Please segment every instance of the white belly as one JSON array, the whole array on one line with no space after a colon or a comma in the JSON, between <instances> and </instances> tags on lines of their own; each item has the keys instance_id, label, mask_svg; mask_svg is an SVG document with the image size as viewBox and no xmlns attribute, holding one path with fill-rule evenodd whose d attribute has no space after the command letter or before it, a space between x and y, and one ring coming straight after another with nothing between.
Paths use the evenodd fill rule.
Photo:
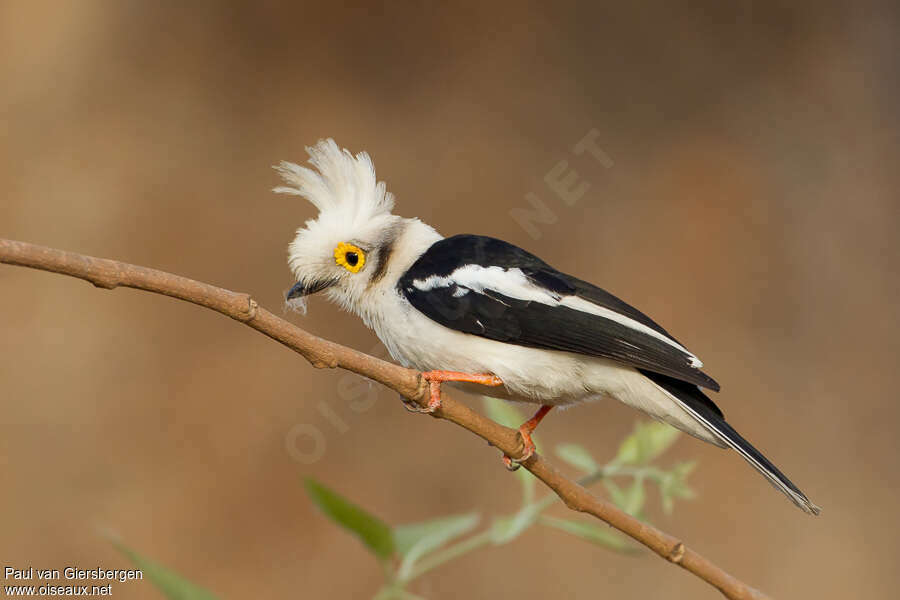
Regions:
<instances>
[{"instance_id":1,"label":"white belly","mask_svg":"<svg viewBox=\"0 0 900 600\"><path fill-rule=\"evenodd\" d=\"M452 330L429 319L404 302L395 318L371 325L394 359L405 366L419 370L447 370L498 375L503 381L505 386L495 388L471 384L451 384L465 391L509 400L558 406L582 402L603 397L613 398L701 439L720 445L719 441L654 383L633 368L611 360L566 352L537 349L500 342Z\"/></svg>"}]
</instances>

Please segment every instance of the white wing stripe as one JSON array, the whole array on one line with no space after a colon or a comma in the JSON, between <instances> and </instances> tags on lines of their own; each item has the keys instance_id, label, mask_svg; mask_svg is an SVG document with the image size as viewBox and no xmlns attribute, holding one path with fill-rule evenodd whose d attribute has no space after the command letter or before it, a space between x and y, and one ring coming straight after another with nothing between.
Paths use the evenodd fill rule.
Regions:
<instances>
[{"instance_id":1,"label":"white wing stripe","mask_svg":"<svg viewBox=\"0 0 900 600\"><path fill-rule=\"evenodd\" d=\"M460 285L482 294L485 289L491 289L513 298L532 301L552 306L563 306L582 312L595 315L613 321L662 341L686 354L691 362L691 366L698 369L703 366L702 362L679 343L642 323L622 314L574 296L561 297L542 287L535 285L519 268L507 269L497 266L466 265L455 270L448 276L431 276L425 279L414 280L412 284L417 290L425 292L454 285Z\"/></svg>"}]
</instances>

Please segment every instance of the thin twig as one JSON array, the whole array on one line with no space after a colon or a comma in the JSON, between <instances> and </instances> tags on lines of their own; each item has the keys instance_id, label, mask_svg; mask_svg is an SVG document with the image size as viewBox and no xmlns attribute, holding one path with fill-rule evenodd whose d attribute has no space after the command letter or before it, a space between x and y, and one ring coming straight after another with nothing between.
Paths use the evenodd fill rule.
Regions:
<instances>
[{"instance_id":1,"label":"thin twig","mask_svg":"<svg viewBox=\"0 0 900 600\"><path fill-rule=\"evenodd\" d=\"M116 261L92 257L22 242L0 239L0 262L58 273L86 280L101 288L127 287L162 294L209 308L243 323L299 353L316 368L341 368L367 377L397 392L407 399L425 407L429 397L427 386L419 373L376 358L313 335L260 307L248 294L238 293L169 273ZM535 454L522 465L554 491L570 509L593 515L646 546L660 556L692 573L718 589L728 598L736 600L763 599L765 595L732 576L706 558L688 548L678 539L625 513L612 504L593 496L581 485L565 477L539 454ZM444 394L442 407L432 416L453 422L482 438L509 456L523 456L524 450L518 431L499 425Z\"/></svg>"}]
</instances>

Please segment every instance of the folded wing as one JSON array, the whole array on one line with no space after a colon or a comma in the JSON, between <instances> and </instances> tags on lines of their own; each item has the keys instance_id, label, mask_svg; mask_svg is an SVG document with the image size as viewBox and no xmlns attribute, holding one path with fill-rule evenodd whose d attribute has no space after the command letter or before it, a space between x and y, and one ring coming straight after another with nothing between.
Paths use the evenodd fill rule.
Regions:
<instances>
[{"instance_id":1,"label":"folded wing","mask_svg":"<svg viewBox=\"0 0 900 600\"><path fill-rule=\"evenodd\" d=\"M702 371L700 360L647 316L602 289L558 271L531 254L503 241L481 236L462 235L438 241L411 267L398 283L399 290L415 308L442 325L463 332L503 342L614 359L625 364L718 391L719 385Z\"/></svg>"}]
</instances>

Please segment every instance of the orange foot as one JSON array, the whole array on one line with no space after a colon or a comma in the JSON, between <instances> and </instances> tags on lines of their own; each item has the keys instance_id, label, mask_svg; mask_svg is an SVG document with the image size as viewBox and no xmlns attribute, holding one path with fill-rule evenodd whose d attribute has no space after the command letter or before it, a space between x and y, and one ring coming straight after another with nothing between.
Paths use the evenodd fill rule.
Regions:
<instances>
[{"instance_id":1,"label":"orange foot","mask_svg":"<svg viewBox=\"0 0 900 600\"><path fill-rule=\"evenodd\" d=\"M515 459L507 455L502 456L504 463L509 470L514 471L518 469L522 463L526 461L532 457L536 448L531 436L534 431L543 418L552 410L553 406L549 405L542 405L540 409L535 413L533 417L521 425L518 430L524 446L524 452L522 456Z\"/></svg>"},{"instance_id":2,"label":"orange foot","mask_svg":"<svg viewBox=\"0 0 900 600\"><path fill-rule=\"evenodd\" d=\"M411 403L404 402L406 408L412 412L431 414L438 410L441 406L441 384L444 382L467 382L480 384L490 386L498 386L503 384L502 380L497 376L488 374L474 374L451 371L435 370L422 373L422 377L429 382L430 390L430 398L427 407L410 406Z\"/></svg>"}]
</instances>

